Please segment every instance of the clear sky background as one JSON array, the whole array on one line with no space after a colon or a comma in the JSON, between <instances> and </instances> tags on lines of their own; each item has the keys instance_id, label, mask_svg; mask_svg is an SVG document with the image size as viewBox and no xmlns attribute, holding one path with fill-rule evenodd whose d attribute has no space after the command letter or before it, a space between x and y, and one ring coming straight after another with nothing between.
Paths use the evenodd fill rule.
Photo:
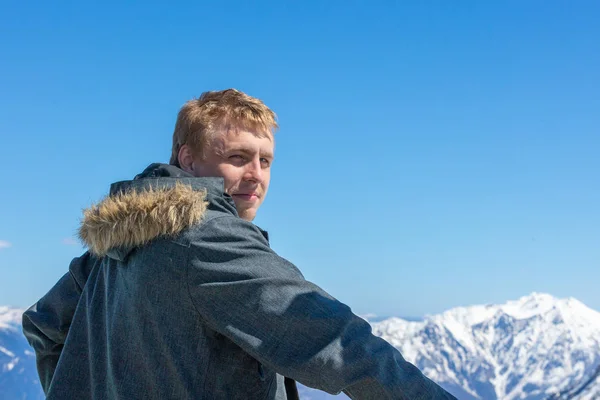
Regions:
<instances>
[{"instance_id":1,"label":"clear sky background","mask_svg":"<svg viewBox=\"0 0 600 400\"><path fill-rule=\"evenodd\" d=\"M600 3L596 1L406 2L314 1L292 2L139 2L135 5L11 1L0 6L0 304L26 307L37 300L66 272L71 259L85 251L74 237L82 209L103 197L111 182L131 178L152 162L168 162L174 123L180 105L204 91L234 87L260 98L278 114L280 124L270 192L255 222L270 232L274 249L299 267L307 277L362 314L418 316L462 305L503 302L537 291L561 297L573 296L600 311Z\"/></svg>"}]
</instances>

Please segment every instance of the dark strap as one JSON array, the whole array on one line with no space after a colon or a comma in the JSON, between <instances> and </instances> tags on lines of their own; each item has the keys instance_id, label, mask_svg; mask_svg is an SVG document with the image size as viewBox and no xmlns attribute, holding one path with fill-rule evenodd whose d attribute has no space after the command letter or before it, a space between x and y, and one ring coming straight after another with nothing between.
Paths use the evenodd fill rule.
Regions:
<instances>
[{"instance_id":1,"label":"dark strap","mask_svg":"<svg viewBox=\"0 0 600 400\"><path fill-rule=\"evenodd\" d=\"M299 400L299 395L296 383L293 379L286 377L284 379L284 383L285 387L287 400Z\"/></svg>"}]
</instances>

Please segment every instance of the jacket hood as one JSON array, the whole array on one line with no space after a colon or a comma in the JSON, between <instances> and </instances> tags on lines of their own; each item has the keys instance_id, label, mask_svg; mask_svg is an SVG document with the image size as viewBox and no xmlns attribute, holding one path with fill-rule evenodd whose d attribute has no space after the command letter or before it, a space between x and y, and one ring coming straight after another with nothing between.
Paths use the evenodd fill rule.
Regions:
<instances>
[{"instance_id":1,"label":"jacket hood","mask_svg":"<svg viewBox=\"0 0 600 400\"><path fill-rule=\"evenodd\" d=\"M109 195L99 202L84 210L82 222L79 231L79 237L88 247L90 252L97 256L108 256L123 262L133 248L143 245L160 236L175 235L200 221L206 212L208 205L207 197L209 193L219 196L224 196L223 178L197 178L174 166L162 164L152 164L143 172L130 181L123 181L112 184Z\"/></svg>"}]
</instances>

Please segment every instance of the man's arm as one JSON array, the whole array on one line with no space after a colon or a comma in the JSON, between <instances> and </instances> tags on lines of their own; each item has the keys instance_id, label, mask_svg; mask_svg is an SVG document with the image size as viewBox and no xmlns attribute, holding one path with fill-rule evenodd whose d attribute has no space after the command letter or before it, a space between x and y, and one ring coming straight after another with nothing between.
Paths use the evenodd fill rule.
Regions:
<instances>
[{"instance_id":1,"label":"man's arm","mask_svg":"<svg viewBox=\"0 0 600 400\"><path fill-rule=\"evenodd\" d=\"M305 385L335 394L343 391L353 399L454 399L451 395L426 377L413 365L404 360L399 351L382 339L372 334L370 324L352 313L349 307L333 298L319 287L305 280L296 267L273 252L260 232L254 225L235 217L221 217L206 222L200 231L202 236L191 244L188 282L191 296L200 316L214 329L225 335L259 361L282 375L295 379Z\"/></svg>"},{"instance_id":2,"label":"man's arm","mask_svg":"<svg viewBox=\"0 0 600 400\"><path fill-rule=\"evenodd\" d=\"M69 270L55 285L50 291L24 313L22 320L23 332L29 343L35 351L37 368L44 393L47 393L72 321L83 287L89 275L89 252L71 261Z\"/></svg>"}]
</instances>

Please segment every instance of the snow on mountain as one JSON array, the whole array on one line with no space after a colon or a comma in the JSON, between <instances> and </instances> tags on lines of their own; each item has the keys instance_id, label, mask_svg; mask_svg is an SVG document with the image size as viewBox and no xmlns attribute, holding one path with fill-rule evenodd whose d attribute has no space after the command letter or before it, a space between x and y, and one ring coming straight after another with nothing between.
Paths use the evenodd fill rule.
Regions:
<instances>
[{"instance_id":1,"label":"snow on mountain","mask_svg":"<svg viewBox=\"0 0 600 400\"><path fill-rule=\"evenodd\" d=\"M461 399L509 400L522 399L539 400L544 399L584 380L600 365L600 314L573 298L558 299L546 294L533 293L516 301L511 301L502 305L487 305L455 308L438 315L428 316L421 322L410 322L397 318L393 318L373 324L374 332L398 348L405 358L419 367L425 374Z\"/></svg>"},{"instance_id":2,"label":"snow on mountain","mask_svg":"<svg viewBox=\"0 0 600 400\"><path fill-rule=\"evenodd\" d=\"M600 399L600 369L599 367L598 372L593 380L588 382L570 397L564 397L563 400L596 400Z\"/></svg>"},{"instance_id":3,"label":"snow on mountain","mask_svg":"<svg viewBox=\"0 0 600 400\"><path fill-rule=\"evenodd\" d=\"M34 353L24 337L21 330L21 317L24 310L0 306L0 398L8 400L13 399L29 400L30 399L44 399L37 373Z\"/></svg>"},{"instance_id":4,"label":"snow on mountain","mask_svg":"<svg viewBox=\"0 0 600 400\"><path fill-rule=\"evenodd\" d=\"M593 373L585 378L583 381L579 382L575 385L570 387L551 397L549 400L595 400L600 399L600 364Z\"/></svg>"}]
</instances>

